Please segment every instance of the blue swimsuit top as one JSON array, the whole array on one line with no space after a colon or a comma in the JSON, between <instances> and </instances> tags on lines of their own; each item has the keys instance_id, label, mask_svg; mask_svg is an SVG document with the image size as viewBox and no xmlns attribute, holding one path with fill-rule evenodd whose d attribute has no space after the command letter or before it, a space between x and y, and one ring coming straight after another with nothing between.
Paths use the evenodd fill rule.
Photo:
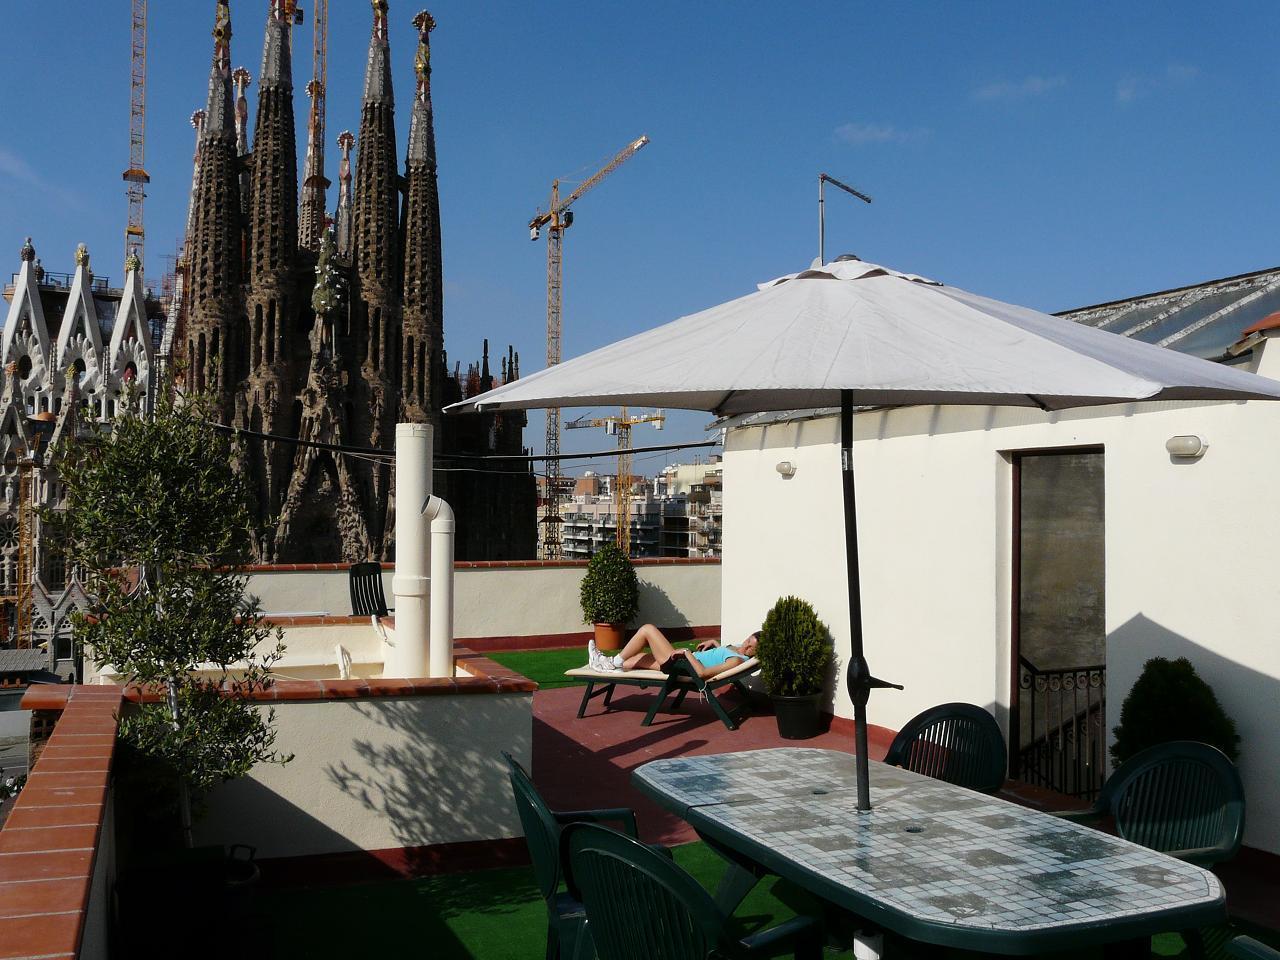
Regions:
<instances>
[{"instance_id":1,"label":"blue swimsuit top","mask_svg":"<svg viewBox=\"0 0 1280 960\"><path fill-rule=\"evenodd\" d=\"M703 667L715 667L723 665L730 659L739 659L745 661L749 658L731 645L722 645L703 651L694 651L693 655Z\"/></svg>"}]
</instances>

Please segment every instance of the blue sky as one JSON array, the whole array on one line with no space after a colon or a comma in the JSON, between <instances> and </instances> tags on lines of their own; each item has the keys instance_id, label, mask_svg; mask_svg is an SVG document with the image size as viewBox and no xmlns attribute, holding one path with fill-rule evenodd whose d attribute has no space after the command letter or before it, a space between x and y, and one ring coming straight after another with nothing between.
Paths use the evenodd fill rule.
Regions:
<instances>
[{"instance_id":1,"label":"blue sky","mask_svg":"<svg viewBox=\"0 0 1280 960\"><path fill-rule=\"evenodd\" d=\"M827 247L1040 309L1057 310L1274 265L1280 195L1274 175L1280 144L1280 64L1273 51L1280 10L1274 3L870 3L654 2L470 3L448 0L434 5L433 74L445 243L446 345L452 360L478 360L482 336L520 351L525 373L542 367L545 350L545 245L529 243L526 222L549 193L550 179L584 177L641 132L653 142L576 207L577 221L565 238L565 357L749 291L756 282L806 266L816 252L816 174L823 169L874 196L871 207L829 191ZM0 269L15 270L22 238L30 233L48 270L70 270L75 243L88 242L99 274L120 274L128 124L128 2L5 4L6 57L1 58ZM151 3L147 164L153 179L146 207L149 275L156 278L176 246L185 214L193 140L187 117L205 98L213 0ZM356 129L369 19L364 0L331 3L329 129ZM393 58L403 146L412 81L415 5L391 0ZM267 0L233 0L233 63L258 72ZM660 434L637 427L635 444L699 437L704 415L681 414ZM295 71L298 122L305 124L310 26L297 32ZM567 433L565 449L603 449L611 444L599 431ZM541 414L534 413L526 442L541 447ZM329 143L329 175L335 178L337 150Z\"/></svg>"}]
</instances>

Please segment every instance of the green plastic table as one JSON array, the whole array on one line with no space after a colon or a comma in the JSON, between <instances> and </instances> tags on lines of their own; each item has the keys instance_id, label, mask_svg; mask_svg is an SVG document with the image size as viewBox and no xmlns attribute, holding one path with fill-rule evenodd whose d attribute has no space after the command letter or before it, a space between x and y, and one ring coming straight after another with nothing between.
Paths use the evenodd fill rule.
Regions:
<instances>
[{"instance_id":1,"label":"green plastic table","mask_svg":"<svg viewBox=\"0 0 1280 960\"><path fill-rule=\"evenodd\" d=\"M832 904L911 940L967 950L1026 955L1104 944L1129 944L1160 932L1185 930L1226 920L1224 889L1212 873L1146 848L1052 816L881 763L871 763L871 812L857 812L854 757L840 752L806 748L777 748L728 754L656 760L635 769L633 779L640 790L690 823L702 837L740 863L753 864L798 884Z\"/></svg>"}]
</instances>

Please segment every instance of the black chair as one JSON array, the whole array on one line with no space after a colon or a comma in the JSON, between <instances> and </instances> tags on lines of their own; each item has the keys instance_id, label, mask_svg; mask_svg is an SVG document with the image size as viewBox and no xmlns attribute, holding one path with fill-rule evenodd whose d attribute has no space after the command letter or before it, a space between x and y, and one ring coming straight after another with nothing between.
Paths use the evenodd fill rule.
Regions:
<instances>
[{"instance_id":1,"label":"black chair","mask_svg":"<svg viewBox=\"0 0 1280 960\"><path fill-rule=\"evenodd\" d=\"M1243 785L1236 767L1222 751L1210 745L1193 741L1175 741L1151 746L1128 759L1107 779L1093 807L1087 811L1059 813L1060 817L1084 823L1113 816L1117 834L1122 838L1206 868L1234 857L1242 844L1245 810Z\"/></svg>"},{"instance_id":2,"label":"black chair","mask_svg":"<svg viewBox=\"0 0 1280 960\"><path fill-rule=\"evenodd\" d=\"M707 960L711 958L774 957L780 949L792 950L797 960L819 960L823 952L822 927L813 917L800 916L740 940L728 931L728 915L719 908L709 893L676 863L638 840L594 824L578 823L565 828L562 843L572 869L573 884L580 892L585 908L590 939L599 960Z\"/></svg>"},{"instance_id":3,"label":"black chair","mask_svg":"<svg viewBox=\"0 0 1280 960\"><path fill-rule=\"evenodd\" d=\"M376 562L364 562L351 565L349 572L349 581L350 597L353 616L366 616L387 617L391 611L387 607L383 587L381 563Z\"/></svg>"},{"instance_id":4,"label":"black chair","mask_svg":"<svg viewBox=\"0 0 1280 960\"><path fill-rule=\"evenodd\" d=\"M519 817L524 831L537 883L548 912L547 960L590 960L593 956L585 932L586 916L582 905L573 893L561 890L565 875L560 844L562 828L567 824L582 822L615 822L621 824L630 836L636 836L636 823L633 810L621 808L554 812L548 807L525 770L509 753L503 751Z\"/></svg>"},{"instance_id":5,"label":"black chair","mask_svg":"<svg viewBox=\"0 0 1280 960\"><path fill-rule=\"evenodd\" d=\"M943 704L926 710L909 721L895 737L885 758L885 762L937 779L985 793L995 793L1004 783L1007 764L1007 748L1000 727L989 713L976 705L959 702Z\"/></svg>"},{"instance_id":6,"label":"black chair","mask_svg":"<svg viewBox=\"0 0 1280 960\"><path fill-rule=\"evenodd\" d=\"M1227 953L1236 960L1280 960L1280 952L1266 945L1255 939L1245 936L1240 936L1232 940L1227 946Z\"/></svg>"}]
</instances>

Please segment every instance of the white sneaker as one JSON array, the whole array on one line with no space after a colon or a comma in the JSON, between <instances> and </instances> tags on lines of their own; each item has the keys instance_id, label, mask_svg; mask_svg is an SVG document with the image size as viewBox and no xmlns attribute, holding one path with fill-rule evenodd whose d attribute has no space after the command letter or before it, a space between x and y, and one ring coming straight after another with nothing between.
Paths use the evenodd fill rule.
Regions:
<instances>
[{"instance_id":1,"label":"white sneaker","mask_svg":"<svg viewBox=\"0 0 1280 960\"><path fill-rule=\"evenodd\" d=\"M593 638L588 643L589 667L598 672L617 672L621 670L621 665L617 662L619 658L606 656L600 651Z\"/></svg>"}]
</instances>

